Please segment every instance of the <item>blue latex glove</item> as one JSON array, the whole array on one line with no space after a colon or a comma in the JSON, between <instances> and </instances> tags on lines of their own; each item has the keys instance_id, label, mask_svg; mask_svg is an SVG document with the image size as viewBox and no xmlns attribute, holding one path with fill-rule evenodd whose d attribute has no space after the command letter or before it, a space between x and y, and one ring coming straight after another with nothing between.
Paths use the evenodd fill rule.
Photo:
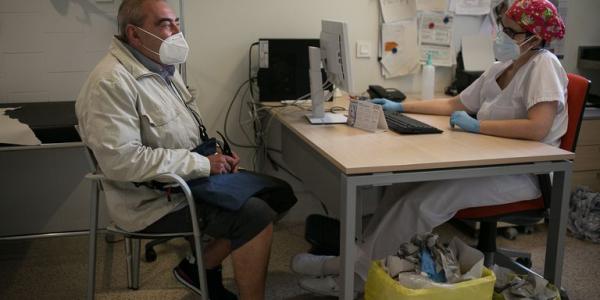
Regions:
<instances>
[{"instance_id":1,"label":"blue latex glove","mask_svg":"<svg viewBox=\"0 0 600 300\"><path fill-rule=\"evenodd\" d=\"M471 132L476 133L480 133L480 122L470 116L464 111L456 111L451 114L450 119L450 124L452 128L456 125L465 130Z\"/></svg>"},{"instance_id":2,"label":"blue latex glove","mask_svg":"<svg viewBox=\"0 0 600 300\"><path fill-rule=\"evenodd\" d=\"M420 262L421 272L425 272L431 280L435 282L439 282L443 283L447 281L445 276L444 269L440 270L440 272L436 272L435 262L434 261L429 250L427 249L422 249L421 252Z\"/></svg>"},{"instance_id":3,"label":"blue latex glove","mask_svg":"<svg viewBox=\"0 0 600 300\"><path fill-rule=\"evenodd\" d=\"M375 104L382 105L384 110L389 111L394 111L401 112L403 111L403 107L401 103L392 101L384 98L377 98L369 100L370 102Z\"/></svg>"}]
</instances>

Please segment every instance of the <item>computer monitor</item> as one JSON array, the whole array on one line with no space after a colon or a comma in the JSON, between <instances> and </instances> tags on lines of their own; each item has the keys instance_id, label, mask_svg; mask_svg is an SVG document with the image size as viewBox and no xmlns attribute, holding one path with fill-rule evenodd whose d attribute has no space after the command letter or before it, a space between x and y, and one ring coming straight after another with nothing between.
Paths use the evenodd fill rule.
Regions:
<instances>
[{"instance_id":1,"label":"computer monitor","mask_svg":"<svg viewBox=\"0 0 600 300\"><path fill-rule=\"evenodd\" d=\"M312 113L306 116L311 123L316 124L345 123L347 118L340 114L324 113L324 106L323 83L321 77L321 63L327 73L327 83L332 83L338 88L345 91L350 94L353 91L347 25L345 22L326 20L322 20L321 26L320 43L320 48L313 47L309 47L309 71L312 106Z\"/></svg>"}]
</instances>

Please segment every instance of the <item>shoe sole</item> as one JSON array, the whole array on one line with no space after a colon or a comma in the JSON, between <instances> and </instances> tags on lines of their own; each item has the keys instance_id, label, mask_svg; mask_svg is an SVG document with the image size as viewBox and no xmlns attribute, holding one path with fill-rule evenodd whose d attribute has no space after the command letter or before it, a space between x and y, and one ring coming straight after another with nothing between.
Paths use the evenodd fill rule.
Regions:
<instances>
[{"instance_id":1,"label":"shoe sole","mask_svg":"<svg viewBox=\"0 0 600 300\"><path fill-rule=\"evenodd\" d=\"M330 291L326 292L321 290L313 289L307 286L302 285L302 283L298 281L298 285L300 288L319 296L325 296L340 297L341 293L341 291ZM356 299L360 296L361 292L354 291L352 297L352 299Z\"/></svg>"},{"instance_id":2,"label":"shoe sole","mask_svg":"<svg viewBox=\"0 0 600 300\"><path fill-rule=\"evenodd\" d=\"M340 293L335 291L327 291L327 292L320 290L314 289L303 285L302 282L298 282L299 287L314 294L324 296L328 296L339 297L340 295Z\"/></svg>"},{"instance_id":3,"label":"shoe sole","mask_svg":"<svg viewBox=\"0 0 600 300\"><path fill-rule=\"evenodd\" d=\"M191 284L181 276L174 270L172 272L174 276L177 281L193 291L195 293L199 295L202 295L202 291L193 285Z\"/></svg>"}]
</instances>

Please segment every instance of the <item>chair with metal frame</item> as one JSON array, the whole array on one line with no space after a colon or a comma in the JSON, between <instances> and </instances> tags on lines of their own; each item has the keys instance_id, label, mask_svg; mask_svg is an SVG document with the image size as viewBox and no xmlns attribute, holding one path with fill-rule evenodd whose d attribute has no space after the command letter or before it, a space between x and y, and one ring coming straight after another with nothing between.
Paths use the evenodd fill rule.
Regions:
<instances>
[{"instance_id":1,"label":"chair with metal frame","mask_svg":"<svg viewBox=\"0 0 600 300\"><path fill-rule=\"evenodd\" d=\"M537 223L545 218L550 207L551 181L549 174L538 175L542 196L535 199L516 202L500 205L474 207L461 210L455 215L456 219L480 222L477 248L485 254L485 266L492 266L497 259L508 264L508 267L519 269L523 266L530 268L531 264L530 253L520 252L496 248L497 222L504 222L517 225L528 225ZM590 81L581 76L569 73L567 90L568 124L567 131L561 140L561 148L568 151L575 152L579 130L582 120L586 101L590 85ZM517 258L517 264L513 264L511 257Z\"/></svg>"},{"instance_id":2,"label":"chair with metal frame","mask_svg":"<svg viewBox=\"0 0 600 300\"><path fill-rule=\"evenodd\" d=\"M140 249L141 239L159 239L180 237L193 236L196 260L197 271L199 275L201 295L201 299L208 300L208 292L202 257L202 250L201 243L202 233L199 226L196 211L194 199L188 185L180 176L172 173L158 175L150 180L172 184L173 187L179 187L184 194L189 208L193 231L191 232L183 232L163 233L159 234L138 232L130 232L119 228L113 225L108 226L106 230L110 232L121 234L125 237L125 246L128 280L128 288L133 289L138 289L139 285L139 273ZM91 172L84 177L92 181L91 194L89 242L88 271L88 282L87 299L94 299L95 291L96 244L96 239L98 216L98 206L100 194L103 190L102 181L106 178L99 169L94 156L90 149L86 147L86 151L91 171Z\"/></svg>"}]
</instances>

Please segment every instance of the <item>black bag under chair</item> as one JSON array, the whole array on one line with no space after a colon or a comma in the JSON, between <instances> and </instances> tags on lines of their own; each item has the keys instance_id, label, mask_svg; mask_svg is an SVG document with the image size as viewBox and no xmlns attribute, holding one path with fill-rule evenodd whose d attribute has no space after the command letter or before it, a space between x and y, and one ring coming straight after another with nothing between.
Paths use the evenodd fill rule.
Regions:
<instances>
[{"instance_id":1,"label":"black bag under chair","mask_svg":"<svg viewBox=\"0 0 600 300\"><path fill-rule=\"evenodd\" d=\"M340 224L339 220L327 216L315 214L311 214L306 219L305 226L305 240L311 244L311 247L309 253L316 255L322 255L339 256L340 250Z\"/></svg>"}]
</instances>

